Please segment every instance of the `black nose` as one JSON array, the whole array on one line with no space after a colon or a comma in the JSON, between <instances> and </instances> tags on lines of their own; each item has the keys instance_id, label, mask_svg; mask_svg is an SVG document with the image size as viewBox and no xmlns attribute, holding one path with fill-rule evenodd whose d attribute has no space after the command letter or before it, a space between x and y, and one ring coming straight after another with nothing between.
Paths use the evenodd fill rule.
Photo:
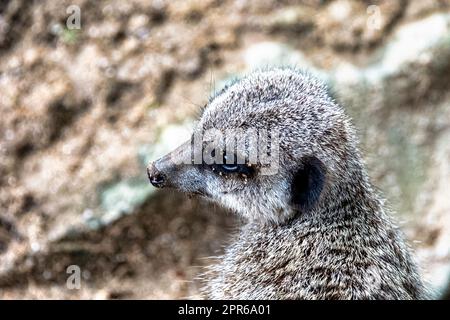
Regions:
<instances>
[{"instance_id":1,"label":"black nose","mask_svg":"<svg viewBox=\"0 0 450 320\"><path fill-rule=\"evenodd\" d=\"M152 163L147 169L147 174L151 184L155 187L159 188L163 188L165 183L166 178L164 174L157 170L155 166Z\"/></svg>"}]
</instances>

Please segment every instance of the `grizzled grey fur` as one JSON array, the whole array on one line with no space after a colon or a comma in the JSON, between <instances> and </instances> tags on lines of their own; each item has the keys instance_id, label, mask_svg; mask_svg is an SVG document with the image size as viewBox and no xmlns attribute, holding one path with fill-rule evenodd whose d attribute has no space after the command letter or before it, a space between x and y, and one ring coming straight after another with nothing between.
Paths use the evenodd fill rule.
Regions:
<instances>
[{"instance_id":1,"label":"grizzled grey fur","mask_svg":"<svg viewBox=\"0 0 450 320\"><path fill-rule=\"evenodd\" d=\"M149 165L147 174L154 185L172 187L190 193L198 193L233 210L242 216L245 222L217 265L212 266L204 276L206 280L205 295L213 299L422 299L426 297L425 291L409 249L383 205L383 201L371 185L358 149L356 136L352 125L342 108L332 100L323 84L300 71L286 68L278 68L253 73L223 90L208 103L195 130L238 128L275 128L280 134L279 170L275 175L259 175L257 168L253 175L244 179L241 175L220 174L203 166L173 163L173 158L190 156L190 141L171 154Z\"/></svg>"}]
</instances>

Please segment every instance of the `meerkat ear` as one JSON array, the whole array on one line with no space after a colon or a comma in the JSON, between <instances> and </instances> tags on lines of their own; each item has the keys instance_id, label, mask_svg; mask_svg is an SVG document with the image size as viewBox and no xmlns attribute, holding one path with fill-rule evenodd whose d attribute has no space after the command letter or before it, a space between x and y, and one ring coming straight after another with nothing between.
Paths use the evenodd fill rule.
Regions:
<instances>
[{"instance_id":1,"label":"meerkat ear","mask_svg":"<svg viewBox=\"0 0 450 320\"><path fill-rule=\"evenodd\" d=\"M315 206L319 199L325 183L326 171L324 164L320 160L315 157L306 157L301 160L301 165L294 175L291 188L292 192L291 197L292 204L298 211L303 212L309 211Z\"/></svg>"}]
</instances>

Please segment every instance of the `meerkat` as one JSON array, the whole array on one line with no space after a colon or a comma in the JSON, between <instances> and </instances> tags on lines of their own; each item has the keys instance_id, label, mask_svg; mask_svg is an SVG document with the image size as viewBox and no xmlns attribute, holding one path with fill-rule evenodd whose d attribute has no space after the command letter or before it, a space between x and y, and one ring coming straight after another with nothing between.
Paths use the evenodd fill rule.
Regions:
<instances>
[{"instance_id":1,"label":"meerkat","mask_svg":"<svg viewBox=\"0 0 450 320\"><path fill-rule=\"evenodd\" d=\"M188 193L201 195L234 211L244 219L242 225L218 263L210 267L204 291L207 298L216 299L425 299L427 295L416 265L398 227L393 222L384 205L384 201L371 184L358 148L358 143L354 128L344 110L330 96L324 84L306 73L291 68L276 68L254 72L222 90L208 102L190 140L171 153L152 163L147 168L148 177L154 186L175 188ZM195 142L195 136L202 136L208 129L224 133L229 129L269 131L269 139L276 148L271 162L276 162L275 169L265 173L259 156L252 162L248 160L250 151L258 148L251 139L245 140L244 147L230 150L218 145L221 140L208 138ZM198 153L204 157L199 162Z\"/></svg>"}]
</instances>

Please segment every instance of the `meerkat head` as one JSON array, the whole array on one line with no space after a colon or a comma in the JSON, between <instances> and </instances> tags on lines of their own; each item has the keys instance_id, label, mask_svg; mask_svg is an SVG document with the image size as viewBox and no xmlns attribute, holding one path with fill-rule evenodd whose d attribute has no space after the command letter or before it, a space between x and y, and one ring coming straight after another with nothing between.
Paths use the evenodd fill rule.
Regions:
<instances>
[{"instance_id":1,"label":"meerkat head","mask_svg":"<svg viewBox=\"0 0 450 320\"><path fill-rule=\"evenodd\" d=\"M350 123L340 107L330 98L324 85L313 78L297 70L277 68L270 70L256 72L226 87L207 104L190 140L169 154L150 164L147 169L150 182L157 187L172 187L188 193L199 194L234 210L249 220L280 224L299 214L309 214L321 207L326 200L326 193L336 188L352 174L351 167L360 162L350 156L354 151L354 137Z\"/></svg>"}]
</instances>

